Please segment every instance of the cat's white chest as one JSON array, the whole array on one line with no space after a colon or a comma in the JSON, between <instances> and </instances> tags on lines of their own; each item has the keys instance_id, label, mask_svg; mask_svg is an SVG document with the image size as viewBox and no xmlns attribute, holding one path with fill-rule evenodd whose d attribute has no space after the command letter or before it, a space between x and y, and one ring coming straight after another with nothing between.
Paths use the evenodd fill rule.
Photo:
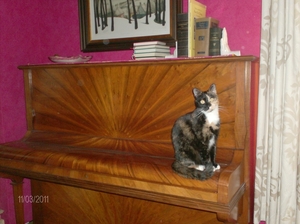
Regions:
<instances>
[{"instance_id":1,"label":"cat's white chest","mask_svg":"<svg viewBox=\"0 0 300 224\"><path fill-rule=\"evenodd\" d=\"M215 124L215 125L219 123L220 119L219 118L219 114L218 109L216 109L210 112L205 114L208 122L210 124Z\"/></svg>"}]
</instances>

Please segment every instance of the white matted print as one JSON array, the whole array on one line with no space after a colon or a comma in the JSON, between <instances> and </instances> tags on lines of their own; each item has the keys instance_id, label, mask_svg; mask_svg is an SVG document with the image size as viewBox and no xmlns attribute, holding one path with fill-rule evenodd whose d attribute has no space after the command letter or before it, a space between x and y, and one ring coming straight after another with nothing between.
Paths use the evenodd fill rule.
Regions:
<instances>
[{"instance_id":1,"label":"white matted print","mask_svg":"<svg viewBox=\"0 0 300 224\"><path fill-rule=\"evenodd\" d=\"M173 45L175 41L176 11L176 1L168 0L85 0L80 0L81 32L81 42L83 51L99 51L104 50L127 49L131 47L133 42L138 42L152 40L158 40L167 42L169 45Z\"/></svg>"}]
</instances>

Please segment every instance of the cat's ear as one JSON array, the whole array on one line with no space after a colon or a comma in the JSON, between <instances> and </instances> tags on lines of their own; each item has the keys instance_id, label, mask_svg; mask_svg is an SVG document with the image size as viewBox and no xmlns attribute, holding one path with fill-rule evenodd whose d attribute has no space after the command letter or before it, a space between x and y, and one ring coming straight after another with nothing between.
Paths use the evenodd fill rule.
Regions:
<instances>
[{"instance_id":1,"label":"cat's ear","mask_svg":"<svg viewBox=\"0 0 300 224\"><path fill-rule=\"evenodd\" d=\"M215 84L212 84L209 89L209 91L214 93L217 94L217 92Z\"/></svg>"},{"instance_id":2,"label":"cat's ear","mask_svg":"<svg viewBox=\"0 0 300 224\"><path fill-rule=\"evenodd\" d=\"M198 89L196 88L193 88L193 94L195 99L200 95L203 93Z\"/></svg>"}]
</instances>

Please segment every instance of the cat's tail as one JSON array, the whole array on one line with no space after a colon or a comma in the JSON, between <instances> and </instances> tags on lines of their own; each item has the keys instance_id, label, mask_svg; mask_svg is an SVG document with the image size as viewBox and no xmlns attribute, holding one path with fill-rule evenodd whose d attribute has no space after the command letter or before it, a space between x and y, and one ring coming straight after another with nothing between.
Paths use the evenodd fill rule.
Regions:
<instances>
[{"instance_id":1,"label":"cat's tail","mask_svg":"<svg viewBox=\"0 0 300 224\"><path fill-rule=\"evenodd\" d=\"M214 168L212 163L208 163L203 171L198 170L194 168L190 168L186 166L175 160L172 165L172 168L175 173L186 178L195 179L202 180L200 181L206 180L213 176L214 172Z\"/></svg>"}]
</instances>

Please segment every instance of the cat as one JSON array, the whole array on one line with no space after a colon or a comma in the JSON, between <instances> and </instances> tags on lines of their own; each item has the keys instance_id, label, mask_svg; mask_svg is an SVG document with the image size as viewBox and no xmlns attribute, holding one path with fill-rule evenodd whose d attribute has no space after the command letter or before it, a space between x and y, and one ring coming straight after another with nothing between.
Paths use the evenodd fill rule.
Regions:
<instances>
[{"instance_id":1,"label":"cat","mask_svg":"<svg viewBox=\"0 0 300 224\"><path fill-rule=\"evenodd\" d=\"M215 84L212 84L208 90L203 92L195 87L192 91L195 101L195 110L182 116L176 120L172 129L172 139L175 155L175 160L172 165L173 171L181 176L188 178L202 180L209 179L213 175L215 170L220 169L220 165L215 162L216 150L216 145L219 133L220 126L219 109L219 101Z\"/></svg>"}]
</instances>

